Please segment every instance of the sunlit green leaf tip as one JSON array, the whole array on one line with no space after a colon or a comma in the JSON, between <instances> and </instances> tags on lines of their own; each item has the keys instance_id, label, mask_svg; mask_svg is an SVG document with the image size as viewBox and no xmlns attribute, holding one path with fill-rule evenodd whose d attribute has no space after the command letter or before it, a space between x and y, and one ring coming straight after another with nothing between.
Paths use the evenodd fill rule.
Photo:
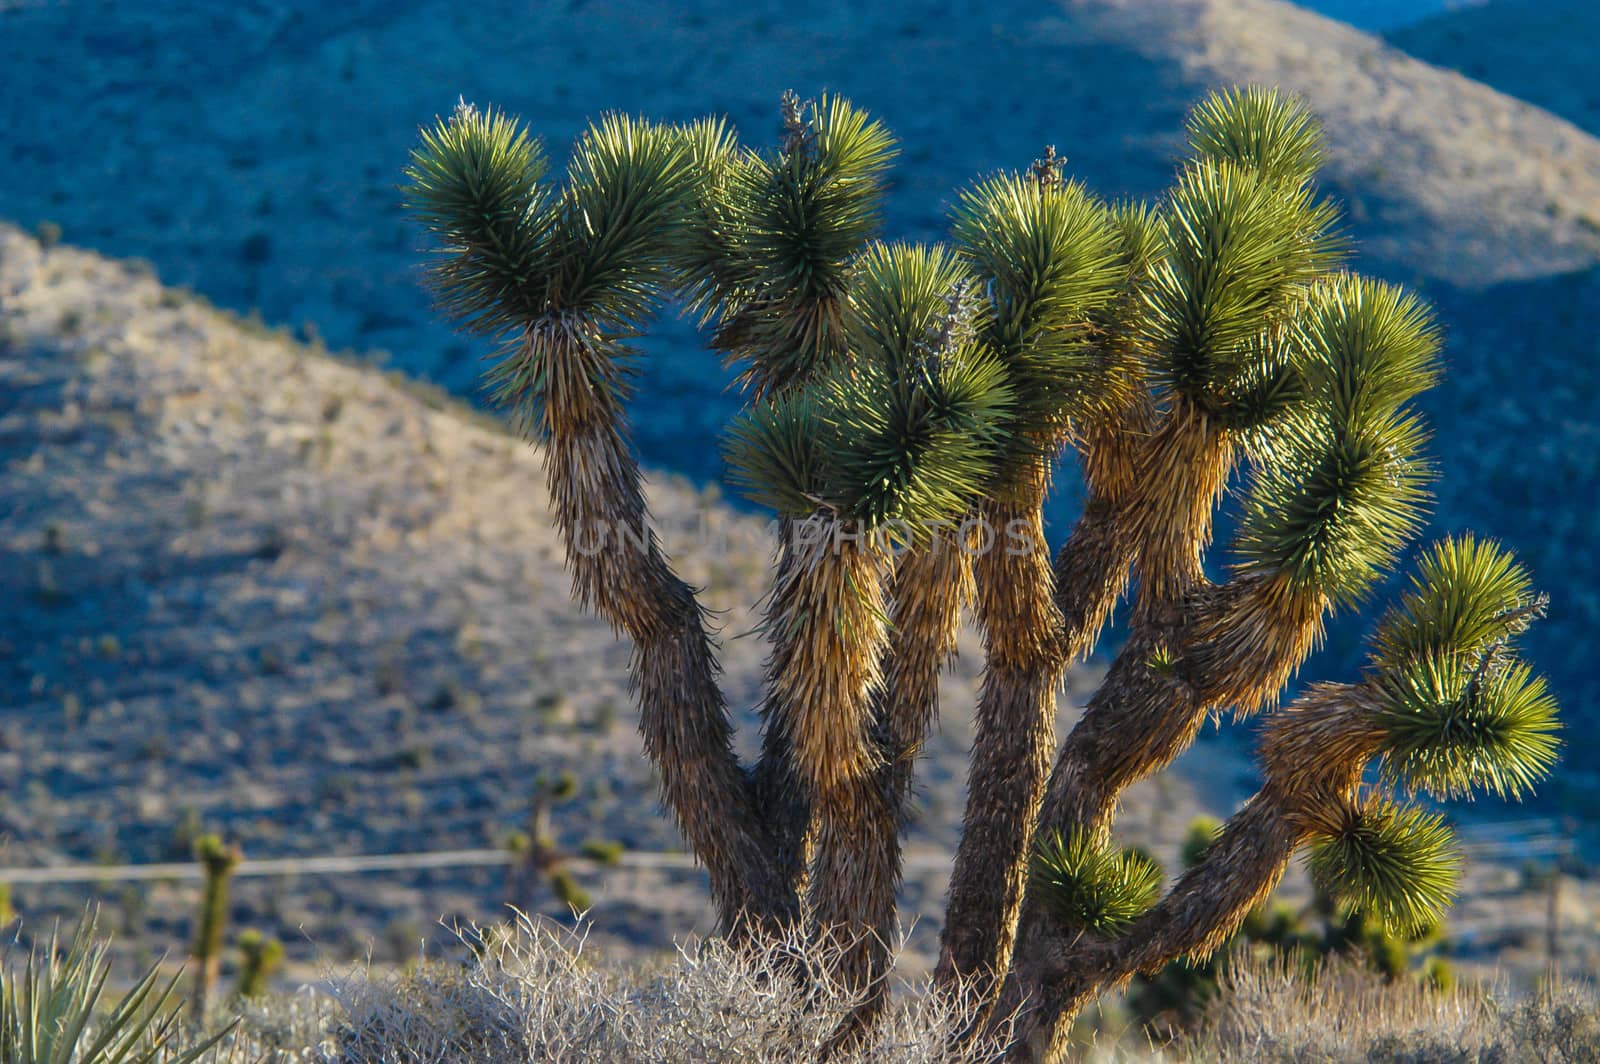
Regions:
<instances>
[{"instance_id":1,"label":"sunlit green leaf tip","mask_svg":"<svg viewBox=\"0 0 1600 1064\"><path fill-rule=\"evenodd\" d=\"M1337 828L1313 841L1309 865L1314 882L1331 895L1377 917L1387 928L1406 933L1434 925L1456 896L1462 860L1451 831L1440 816L1374 799L1363 806L1348 808L1341 812Z\"/></svg>"},{"instance_id":2,"label":"sunlit green leaf tip","mask_svg":"<svg viewBox=\"0 0 1600 1064\"><path fill-rule=\"evenodd\" d=\"M542 288L548 263L542 243L551 220L540 183L549 168L542 150L515 119L493 109L482 110L462 102L451 116L421 131L421 145L412 150L404 194L406 207L436 241L436 259L430 264L429 277L443 311L469 328L490 334L507 330L542 309Z\"/></svg>"},{"instance_id":3,"label":"sunlit green leaf tip","mask_svg":"<svg viewBox=\"0 0 1600 1064\"><path fill-rule=\"evenodd\" d=\"M794 517L821 509L874 530L886 528L898 537L921 542L940 524L964 513L992 478L996 453L1003 442L1012 393L1000 364L980 347L969 343L946 346L944 338L962 334L960 323L935 323L923 348L898 363L868 358L834 368L772 401L761 403L736 420L725 451L735 480L750 498Z\"/></svg>"},{"instance_id":4,"label":"sunlit green leaf tip","mask_svg":"<svg viewBox=\"0 0 1600 1064\"><path fill-rule=\"evenodd\" d=\"M1406 404L1435 381L1438 339L1431 315L1423 304L1392 286L1348 274L1316 281L1294 322L1292 381L1279 418L1270 427L1260 448L1239 540L1245 568L1286 575L1296 590L1344 606L1356 604L1393 564L1402 548L1421 529L1431 472L1422 455L1427 431Z\"/></svg>"},{"instance_id":5,"label":"sunlit green leaf tip","mask_svg":"<svg viewBox=\"0 0 1600 1064\"><path fill-rule=\"evenodd\" d=\"M1146 247L1127 248L1107 212L1077 183L1059 179L1057 159L1029 174L1000 175L981 182L964 192L955 214L953 233L960 251L984 285L994 309L983 335L986 343L1006 365L1018 391L1017 444L1035 437L1058 439L1071 419L1101 415L1116 407L1114 381L1107 381L1108 363L1094 341L1095 318L1119 296L1132 268L1127 256L1147 256Z\"/></svg>"},{"instance_id":6,"label":"sunlit green leaf tip","mask_svg":"<svg viewBox=\"0 0 1600 1064\"><path fill-rule=\"evenodd\" d=\"M681 134L670 128L621 114L610 114L590 126L576 143L562 196L545 304L552 310L582 313L613 328L627 328L651 312L659 301L683 227L688 222L696 185L694 168Z\"/></svg>"},{"instance_id":7,"label":"sunlit green leaf tip","mask_svg":"<svg viewBox=\"0 0 1600 1064\"><path fill-rule=\"evenodd\" d=\"M748 499L789 516L800 516L829 505L827 498L828 449L832 429L825 404L829 397L811 390L795 390L764 401L738 415L730 425L722 447L731 481Z\"/></svg>"},{"instance_id":8,"label":"sunlit green leaf tip","mask_svg":"<svg viewBox=\"0 0 1600 1064\"><path fill-rule=\"evenodd\" d=\"M1188 143L1194 155L1219 160L1226 160L1246 166L1275 181L1303 183L1313 176L1323 160L1323 143L1320 125L1301 99L1276 88L1245 86L1215 91L1191 110L1187 125Z\"/></svg>"},{"instance_id":9,"label":"sunlit green leaf tip","mask_svg":"<svg viewBox=\"0 0 1600 1064\"><path fill-rule=\"evenodd\" d=\"M1095 842L1086 832L1076 831L1065 838L1058 835L1040 841L1033 864L1031 888L1053 918L1069 929L1111 934L1121 932L1155 903L1161 883L1161 869L1146 855Z\"/></svg>"},{"instance_id":10,"label":"sunlit green leaf tip","mask_svg":"<svg viewBox=\"0 0 1600 1064\"><path fill-rule=\"evenodd\" d=\"M951 347L969 343L982 321L973 281L960 262L944 247L873 242L855 263L847 320L852 347L858 357L876 360L888 366L905 366L923 359L939 344ZM947 321L962 330L965 335L941 337Z\"/></svg>"},{"instance_id":11,"label":"sunlit green leaf tip","mask_svg":"<svg viewBox=\"0 0 1600 1064\"><path fill-rule=\"evenodd\" d=\"M1444 798L1468 797L1480 788L1505 798L1521 798L1552 771L1560 749L1558 708L1544 681L1522 663L1500 661L1494 656L1477 662L1460 655L1430 655L1384 669L1378 679L1382 700L1376 720L1384 730L1384 772L1397 783Z\"/></svg>"},{"instance_id":12,"label":"sunlit green leaf tip","mask_svg":"<svg viewBox=\"0 0 1600 1064\"><path fill-rule=\"evenodd\" d=\"M1426 435L1420 422L1409 416L1393 416L1364 423L1354 432L1337 431L1322 423L1279 443L1270 461L1253 473L1236 542L1239 570L1286 578L1294 593L1340 606L1356 605L1394 563L1403 546L1419 531L1424 519L1430 470L1420 455Z\"/></svg>"},{"instance_id":13,"label":"sunlit green leaf tip","mask_svg":"<svg viewBox=\"0 0 1600 1064\"><path fill-rule=\"evenodd\" d=\"M1277 364L1289 362L1287 316L1299 307L1312 281L1336 262L1341 249L1332 229L1337 214L1330 205L1316 201L1309 186L1286 190L1233 161L1204 160L1185 169L1160 213L1166 229L1165 253L1152 271L1139 324L1155 382L1206 411L1224 414L1258 375L1263 357Z\"/></svg>"},{"instance_id":14,"label":"sunlit green leaf tip","mask_svg":"<svg viewBox=\"0 0 1600 1064\"><path fill-rule=\"evenodd\" d=\"M1429 654L1477 655L1493 644L1513 639L1543 614L1545 601L1534 592L1531 578L1510 552L1491 541L1468 535L1441 540L1421 556L1411 579L1411 585L1381 622L1374 640L1376 659L1391 665Z\"/></svg>"},{"instance_id":15,"label":"sunlit green leaf tip","mask_svg":"<svg viewBox=\"0 0 1600 1064\"><path fill-rule=\"evenodd\" d=\"M742 156L727 168L720 217L725 255L709 297L702 267L695 295L701 308L714 305L721 321L713 342L744 369L740 380L760 398L801 382L839 358L844 350L843 310L854 261L879 227L885 174L894 154L894 142L882 125L835 95L808 102L786 93L783 103L783 143L780 151Z\"/></svg>"},{"instance_id":16,"label":"sunlit green leaf tip","mask_svg":"<svg viewBox=\"0 0 1600 1064\"><path fill-rule=\"evenodd\" d=\"M1321 411L1338 426L1356 426L1388 417L1437 381L1440 335L1430 307L1398 286L1347 273L1320 280L1311 290L1306 310L1296 317L1296 341L1301 347L1306 378Z\"/></svg>"}]
</instances>

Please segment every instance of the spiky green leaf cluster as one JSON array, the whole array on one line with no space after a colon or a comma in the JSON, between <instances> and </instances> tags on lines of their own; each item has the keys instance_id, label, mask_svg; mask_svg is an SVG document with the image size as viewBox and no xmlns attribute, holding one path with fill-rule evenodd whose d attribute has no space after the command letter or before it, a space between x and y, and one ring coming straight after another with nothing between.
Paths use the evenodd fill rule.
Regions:
<instances>
[{"instance_id":1,"label":"spiky green leaf cluster","mask_svg":"<svg viewBox=\"0 0 1600 1064\"><path fill-rule=\"evenodd\" d=\"M1314 882L1330 895L1377 917L1387 927L1404 933L1435 925L1456 894L1462 860L1451 831L1440 816L1374 799L1361 806L1344 809L1337 828L1313 841L1309 865Z\"/></svg>"},{"instance_id":2,"label":"spiky green leaf cluster","mask_svg":"<svg viewBox=\"0 0 1600 1064\"><path fill-rule=\"evenodd\" d=\"M549 168L542 148L515 119L492 109L483 111L462 102L450 118L421 131L421 146L412 151L404 204L438 242L429 274L441 310L468 329L488 334L499 334L542 312L543 277L549 268L545 240L553 219L547 208L548 193L540 185Z\"/></svg>"},{"instance_id":3,"label":"spiky green leaf cluster","mask_svg":"<svg viewBox=\"0 0 1600 1064\"><path fill-rule=\"evenodd\" d=\"M1269 180L1295 185L1310 181L1324 158L1321 126L1302 101L1275 88L1250 86L1216 90L1192 110L1187 121L1187 141L1194 156L1229 161L1252 169Z\"/></svg>"},{"instance_id":4,"label":"spiky green leaf cluster","mask_svg":"<svg viewBox=\"0 0 1600 1064\"><path fill-rule=\"evenodd\" d=\"M1161 871L1153 860L1138 852L1099 843L1085 831L1078 830L1067 836L1055 835L1039 842L1033 863L1031 888L1049 913L1065 928L1109 934L1121 932L1155 903L1161 881Z\"/></svg>"},{"instance_id":5,"label":"spiky green leaf cluster","mask_svg":"<svg viewBox=\"0 0 1600 1064\"><path fill-rule=\"evenodd\" d=\"M768 396L825 368L842 353L844 342L842 315L854 261L880 224L884 176L896 150L885 127L837 96L825 96L811 104L786 96L784 143L781 151L761 154L737 151L717 127L690 127L693 150L714 163L698 187L696 232L678 255L686 289L707 320L718 320L713 343L745 367L742 379L759 396Z\"/></svg>"},{"instance_id":6,"label":"spiky green leaf cluster","mask_svg":"<svg viewBox=\"0 0 1600 1064\"><path fill-rule=\"evenodd\" d=\"M1184 170L1161 213L1166 227L1166 254L1153 269L1140 328L1155 383L1209 414L1243 426L1261 380L1275 377L1292 362L1284 323L1313 279L1335 261L1339 245L1330 233L1336 214L1330 205L1316 201L1310 186L1287 187L1233 161L1201 159Z\"/></svg>"},{"instance_id":7,"label":"spiky green leaf cluster","mask_svg":"<svg viewBox=\"0 0 1600 1064\"><path fill-rule=\"evenodd\" d=\"M853 355L808 382L752 409L734 422L727 451L734 478L752 498L795 517L821 509L874 529L896 522L896 533L919 542L939 524L963 513L992 476L997 452L1004 441L1013 392L1000 363L978 341L968 279L945 251L894 245L874 247L858 262L847 321Z\"/></svg>"},{"instance_id":8,"label":"spiky green leaf cluster","mask_svg":"<svg viewBox=\"0 0 1600 1064\"><path fill-rule=\"evenodd\" d=\"M1411 579L1411 586L1384 616L1374 637L1375 659L1392 666L1428 655L1478 655L1492 645L1509 640L1526 629L1543 611L1543 599L1535 594L1530 576L1511 554L1494 542L1467 535L1443 539L1421 555Z\"/></svg>"},{"instance_id":9,"label":"spiky green leaf cluster","mask_svg":"<svg viewBox=\"0 0 1600 1064\"><path fill-rule=\"evenodd\" d=\"M1035 451L1059 441L1071 420L1106 416L1121 407L1114 400L1121 382L1109 379L1107 359L1092 330L1093 319L1113 302L1132 266L1125 259L1146 254L1143 247L1128 249L1107 211L1076 182L1060 181L1049 167L1041 175L996 175L963 193L952 229L961 253L984 284L994 307L982 337L1005 364L1018 396L1013 448Z\"/></svg>"},{"instance_id":10,"label":"spiky green leaf cluster","mask_svg":"<svg viewBox=\"0 0 1600 1064\"><path fill-rule=\"evenodd\" d=\"M1394 782L1443 797L1465 797L1481 788L1503 797L1520 798L1553 769L1559 749L1557 707L1544 682L1511 656L1510 641L1544 613L1544 599L1534 594L1528 574L1497 544L1468 537L1444 539L1422 555L1407 594L1383 618L1374 640L1372 685L1378 694L1377 721L1384 730L1384 771Z\"/></svg>"},{"instance_id":11,"label":"spiky green leaf cluster","mask_svg":"<svg viewBox=\"0 0 1600 1064\"><path fill-rule=\"evenodd\" d=\"M1406 404L1435 380L1436 332L1424 306L1392 286L1347 274L1317 282L1295 324L1296 369L1305 397L1274 432L1254 470L1237 541L1240 569L1286 577L1295 593L1341 605L1354 604L1387 571L1423 521L1429 470L1421 455L1426 429Z\"/></svg>"},{"instance_id":12,"label":"spiky green leaf cluster","mask_svg":"<svg viewBox=\"0 0 1600 1064\"><path fill-rule=\"evenodd\" d=\"M491 387L528 424L555 382L565 382L606 402L619 402L627 389L627 340L655 308L691 214L696 175L684 133L621 115L609 115L589 127L575 145L565 184L553 192L540 186L547 169L542 150L514 118L462 104L450 118L425 131L408 170L407 206L439 243L430 278L443 310L473 330L512 338L490 375Z\"/></svg>"},{"instance_id":13,"label":"spiky green leaf cluster","mask_svg":"<svg viewBox=\"0 0 1600 1064\"><path fill-rule=\"evenodd\" d=\"M577 140L557 207L544 303L551 310L579 313L611 330L628 330L655 309L686 220L688 202L694 187L694 172L680 136L675 130L624 115L610 114L588 128Z\"/></svg>"},{"instance_id":14,"label":"spiky green leaf cluster","mask_svg":"<svg viewBox=\"0 0 1600 1064\"><path fill-rule=\"evenodd\" d=\"M1428 655L1382 671L1378 681L1383 703L1376 717L1384 729L1384 767L1387 776L1404 785L1445 798L1466 797L1481 787L1501 797L1520 798L1553 769L1559 749L1557 707L1543 680L1522 663L1487 660L1476 664L1462 655Z\"/></svg>"},{"instance_id":15,"label":"spiky green leaf cluster","mask_svg":"<svg viewBox=\"0 0 1600 1064\"><path fill-rule=\"evenodd\" d=\"M119 999L107 1001L106 989L111 970L107 944L96 941L94 916L87 914L64 950L53 934L48 943L30 950L24 966L0 966L0 1059L10 1064L195 1064L226 1036L227 1030L186 1048L180 1046L183 1014L173 1006L179 975L162 980L156 967L145 971Z\"/></svg>"}]
</instances>

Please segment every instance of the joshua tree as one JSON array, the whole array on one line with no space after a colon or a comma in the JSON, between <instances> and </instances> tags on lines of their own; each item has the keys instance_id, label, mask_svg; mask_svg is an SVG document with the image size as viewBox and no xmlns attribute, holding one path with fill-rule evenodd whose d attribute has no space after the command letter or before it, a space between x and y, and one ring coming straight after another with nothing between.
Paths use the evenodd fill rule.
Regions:
<instances>
[{"instance_id":1,"label":"joshua tree","mask_svg":"<svg viewBox=\"0 0 1600 1064\"><path fill-rule=\"evenodd\" d=\"M204 879L203 891L197 915L192 955L196 968L193 978L191 1013L196 1021L203 1024L208 1018L220 969L229 909L229 890L232 876L243 856L238 845L226 845L218 835L205 835L197 840L195 846L196 857L202 868Z\"/></svg>"},{"instance_id":2,"label":"joshua tree","mask_svg":"<svg viewBox=\"0 0 1600 1064\"><path fill-rule=\"evenodd\" d=\"M593 906L589 895L578 883L568 867L574 856L599 865L616 865L624 852L621 844L602 840L589 840L582 844L577 855L565 852L558 846L551 825L553 806L571 800L577 793L577 780L570 772L553 778L542 777L536 781L530 812L528 833L514 833L507 844L515 858L507 882L507 904L516 907L527 906L538 891L539 882L546 882L565 913L585 913Z\"/></svg>"},{"instance_id":3,"label":"joshua tree","mask_svg":"<svg viewBox=\"0 0 1600 1064\"><path fill-rule=\"evenodd\" d=\"M268 982L282 964L284 957L284 947L278 939L266 936L254 929L247 929L238 936L237 943L241 960L234 994L237 998L244 999L256 998L265 993Z\"/></svg>"},{"instance_id":4,"label":"joshua tree","mask_svg":"<svg viewBox=\"0 0 1600 1064\"><path fill-rule=\"evenodd\" d=\"M1027 169L984 178L959 195L948 247L874 242L892 140L880 125L839 98L783 99L780 145L751 151L715 119L677 128L609 115L578 138L564 180L551 180L542 146L509 116L464 105L423 135L409 170L409 205L438 242L431 274L441 307L466 327L504 341L490 380L519 427L541 446L576 597L632 640L641 729L669 805L705 869L729 936L741 941L795 924L849 942L837 974L863 991L863 1008L840 1038L856 1036L882 1003L912 762L934 715L938 676L968 610L985 639L964 835L955 862L937 981L989 1002L988 1025L1016 1020L1012 1060L1047 1059L1080 1006L1101 991L1222 943L1273 888L1295 851L1309 845L1319 883L1391 925L1422 924L1448 903L1458 859L1443 821L1388 798L1395 792L1523 794L1554 762L1555 705L1509 644L1543 608L1524 573L1500 548L1465 537L1431 547L1373 635L1370 665L1353 682L1311 684L1285 708L1274 705L1336 610L1357 604L1388 575L1422 525L1429 473L1415 397L1435 381L1438 335L1428 309L1401 289L1342 271L1336 208L1313 189L1321 134L1297 101L1256 89L1215 94L1195 108L1175 186L1155 204L1105 203L1068 178L1053 149ZM724 445L736 481L781 518L765 630L770 646L760 763L738 763L704 611L652 535L625 419L633 338L674 297L697 314L749 397ZM1168 766L1209 718L1262 712L1261 787L1163 896L1158 874L1111 842L1112 813L1127 786ZM1094 646L1114 606L1134 586L1126 636L1103 684L1059 747L1051 730L1062 672ZM1067 450L1079 456L1088 503L1052 562L1041 521L1053 464ZM1214 515L1237 484L1233 538L1209 573Z\"/></svg>"}]
</instances>

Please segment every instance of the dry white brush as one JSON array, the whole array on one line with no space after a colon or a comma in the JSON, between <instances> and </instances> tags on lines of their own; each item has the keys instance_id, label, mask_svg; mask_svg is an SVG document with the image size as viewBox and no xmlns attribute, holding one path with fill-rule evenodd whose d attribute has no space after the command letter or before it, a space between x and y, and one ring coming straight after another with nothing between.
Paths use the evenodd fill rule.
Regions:
<instances>
[{"instance_id":1,"label":"dry white brush","mask_svg":"<svg viewBox=\"0 0 1600 1064\"><path fill-rule=\"evenodd\" d=\"M1373 632L1361 671L1281 697L1336 615L1370 598L1406 559L1426 519L1432 472L1420 400L1440 376L1440 332L1428 306L1401 288L1348 272L1337 206L1317 191L1321 133L1304 106L1268 89L1217 93L1193 110L1173 186L1154 203L1107 203L1070 178L1052 150L1028 169L983 177L955 197L948 243L916 246L875 240L894 142L882 125L838 98L784 99L780 146L749 148L719 119L679 127L608 115L578 138L563 178L519 121L466 106L424 133L408 171L407 200L436 246L429 275L444 312L501 343L488 380L519 428L540 446L575 597L630 640L640 729L669 807L706 873L730 946L761 956L767 936L844 940L826 979L865 992L837 1029L838 1047L879 1046L914 770L963 617L984 635L966 808L943 923L936 992L982 999L973 1035L1015 1033L1006 1060L1034 1064L1057 1057L1081 1008L1138 974L1220 948L1302 852L1325 891L1399 929L1428 925L1452 901L1461 857L1443 818L1406 799L1525 795L1556 763L1557 704L1515 643L1546 606L1530 575L1499 545L1459 536L1425 549ZM657 539L641 532L627 549L585 550L587 529L646 529L649 515L627 421L641 331L674 300L700 318L709 344L737 369L748 401L723 440L734 481L793 533L780 538L762 625L769 646L759 759L738 758L709 615ZM1261 787L1173 884L1115 837L1116 813L1129 788L1169 767L1212 720L1259 717ZM1068 665L1092 651L1123 599L1128 636L1069 734L1055 736L1056 698ZM1077 457L1088 499L1065 544L1050 558L1042 524L1057 460ZM925 530L966 526L1019 530L1038 550L954 550Z\"/></svg>"},{"instance_id":2,"label":"dry white brush","mask_svg":"<svg viewBox=\"0 0 1600 1064\"><path fill-rule=\"evenodd\" d=\"M740 950L719 939L687 942L674 957L640 970L604 963L585 950L584 933L520 917L511 927L468 928L460 934L476 956L471 964L424 963L405 974L386 978L357 973L332 985L340 1008L332 1026L331 1059L396 1064L532 1064L741 1064L745 1062L808 1064L821 1058L838 1025L859 1006L862 994L831 979L839 947L794 937ZM974 1006L962 999L930 994L924 986L896 996L867 1041L830 1059L843 1064L971 1064L998 1059L997 1049L978 1045L952 1050L955 1034L971 1023ZM810 979L793 978L798 965Z\"/></svg>"},{"instance_id":3,"label":"dry white brush","mask_svg":"<svg viewBox=\"0 0 1600 1064\"><path fill-rule=\"evenodd\" d=\"M810 1064L826 1051L841 1021L860 1006L860 992L843 987L828 973L838 965L838 946L797 937L739 950L723 940L696 941L651 965L620 964L586 950L585 932L520 918L512 924L464 931L468 959L421 958L401 974L358 968L297 993L229 1004L211 1032L187 1026L174 993L181 977L147 973L121 995L109 989L108 951L87 919L68 944L48 939L30 951L9 950L0 964L0 1060L7 1064L736 1064ZM1600 1060L1600 1013L1588 988L1508 1003L1476 986L1441 993L1335 961L1312 973L1291 963L1242 960L1228 966L1223 989L1196 1036L1158 1049L1133 1037L1096 1047L1085 1059L1203 1062L1400 1061L1425 1064L1539 1061L1554 1064ZM827 1057L838 1064L978 1064L1000 1056L998 1045L952 1046L980 1003L976 996L946 995L919 983L891 996L866 1041Z\"/></svg>"},{"instance_id":4,"label":"dry white brush","mask_svg":"<svg viewBox=\"0 0 1600 1064\"><path fill-rule=\"evenodd\" d=\"M1265 1064L1364 1064L1375 1060L1413 1064L1514 1064L1525 1061L1560 1064L1600 1060L1600 1020L1592 985L1543 990L1524 1000L1474 984L1443 993L1417 981L1388 979L1343 959L1333 958L1312 974L1286 960L1246 962L1231 966L1200 1033L1167 1051L1175 1059L1210 1061L1250 1061Z\"/></svg>"}]
</instances>

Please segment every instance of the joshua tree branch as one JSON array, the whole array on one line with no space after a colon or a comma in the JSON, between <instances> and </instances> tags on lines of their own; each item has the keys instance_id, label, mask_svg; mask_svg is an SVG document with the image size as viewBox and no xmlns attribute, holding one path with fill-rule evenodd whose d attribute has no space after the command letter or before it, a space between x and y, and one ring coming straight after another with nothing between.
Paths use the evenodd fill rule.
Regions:
<instances>
[{"instance_id":1,"label":"joshua tree branch","mask_svg":"<svg viewBox=\"0 0 1600 1064\"><path fill-rule=\"evenodd\" d=\"M1372 691L1365 686L1318 685L1270 723L1261 753L1267 780L1228 822L1200 861L1183 874L1164 899L1120 935L1107 937L1044 923L1029 929L994 1014L1015 1019L1016 1040L1006 1059L1021 1064L1056 1060L1073 1016L1095 995L1122 985L1135 974L1154 971L1173 959L1216 950L1276 886L1297 848L1327 822L1328 811L1346 803L1359 785L1362 769L1380 747L1383 733L1372 724Z\"/></svg>"}]
</instances>

